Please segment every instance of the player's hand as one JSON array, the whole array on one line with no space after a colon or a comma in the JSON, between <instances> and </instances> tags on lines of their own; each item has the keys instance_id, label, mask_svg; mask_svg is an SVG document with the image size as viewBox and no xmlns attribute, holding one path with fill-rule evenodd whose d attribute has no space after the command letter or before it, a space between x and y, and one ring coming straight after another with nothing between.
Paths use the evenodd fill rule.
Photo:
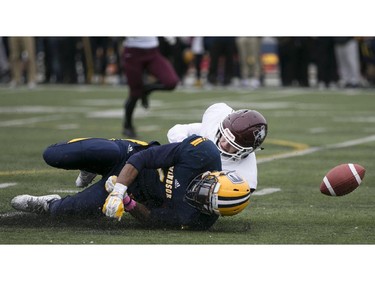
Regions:
<instances>
[{"instance_id":1,"label":"player's hand","mask_svg":"<svg viewBox=\"0 0 375 281\"><path fill-rule=\"evenodd\" d=\"M114 176L110 176L107 180L105 184L105 188L108 193L111 193L114 189L115 185L117 181L117 176L113 175Z\"/></svg>"},{"instance_id":2,"label":"player's hand","mask_svg":"<svg viewBox=\"0 0 375 281\"><path fill-rule=\"evenodd\" d=\"M104 205L102 209L102 212L108 217L115 218L119 220L120 221L124 213L124 209L123 200L118 194L112 193L107 197L107 198Z\"/></svg>"},{"instance_id":3,"label":"player's hand","mask_svg":"<svg viewBox=\"0 0 375 281\"><path fill-rule=\"evenodd\" d=\"M113 190L108 196L103 206L102 211L107 217L115 218L119 220L120 221L124 213L124 205L123 200L126 195L127 186L123 185L119 183L116 183Z\"/></svg>"}]
</instances>

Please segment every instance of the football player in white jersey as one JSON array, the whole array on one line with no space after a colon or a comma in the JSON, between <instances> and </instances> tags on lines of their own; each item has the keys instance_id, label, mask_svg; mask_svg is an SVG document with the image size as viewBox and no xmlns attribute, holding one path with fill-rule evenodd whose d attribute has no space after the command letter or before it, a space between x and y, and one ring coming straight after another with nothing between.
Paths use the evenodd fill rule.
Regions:
<instances>
[{"instance_id":1,"label":"football player in white jersey","mask_svg":"<svg viewBox=\"0 0 375 281\"><path fill-rule=\"evenodd\" d=\"M250 186L252 192L256 190L257 186L257 167L255 151L262 149L261 145L267 136L268 126L266 119L258 112L254 110L242 109L236 111L224 103L216 103L207 108L203 115L201 123L177 124L169 130L167 136L169 142L179 142L193 134L197 134L205 137L213 141L217 146L221 153L222 166L223 170L233 170L246 179Z\"/></svg>"}]
</instances>

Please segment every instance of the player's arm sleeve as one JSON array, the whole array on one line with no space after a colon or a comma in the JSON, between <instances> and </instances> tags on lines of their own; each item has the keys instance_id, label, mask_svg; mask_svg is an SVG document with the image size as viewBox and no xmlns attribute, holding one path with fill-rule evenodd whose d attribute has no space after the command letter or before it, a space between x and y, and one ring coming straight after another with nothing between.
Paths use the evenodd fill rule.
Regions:
<instances>
[{"instance_id":1,"label":"player's arm sleeve","mask_svg":"<svg viewBox=\"0 0 375 281\"><path fill-rule=\"evenodd\" d=\"M188 124L177 124L170 129L169 130L167 134L168 141L171 143L180 142L186 138L194 134L199 134L199 133L201 129L202 123L192 123Z\"/></svg>"}]
</instances>

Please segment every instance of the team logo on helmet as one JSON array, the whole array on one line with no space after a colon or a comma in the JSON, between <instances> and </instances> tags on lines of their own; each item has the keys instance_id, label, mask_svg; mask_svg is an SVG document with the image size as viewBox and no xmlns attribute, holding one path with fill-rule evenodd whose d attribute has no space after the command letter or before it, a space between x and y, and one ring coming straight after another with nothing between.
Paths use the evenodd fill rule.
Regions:
<instances>
[{"instance_id":1,"label":"team logo on helmet","mask_svg":"<svg viewBox=\"0 0 375 281\"><path fill-rule=\"evenodd\" d=\"M244 181L245 180L236 173L232 172L231 173L227 173L226 175L231 182L235 184L243 183Z\"/></svg>"},{"instance_id":2,"label":"team logo on helmet","mask_svg":"<svg viewBox=\"0 0 375 281\"><path fill-rule=\"evenodd\" d=\"M255 147L257 147L261 145L264 140L266 136L266 130L265 125L262 125L260 128L254 131L253 130L254 140Z\"/></svg>"}]
</instances>

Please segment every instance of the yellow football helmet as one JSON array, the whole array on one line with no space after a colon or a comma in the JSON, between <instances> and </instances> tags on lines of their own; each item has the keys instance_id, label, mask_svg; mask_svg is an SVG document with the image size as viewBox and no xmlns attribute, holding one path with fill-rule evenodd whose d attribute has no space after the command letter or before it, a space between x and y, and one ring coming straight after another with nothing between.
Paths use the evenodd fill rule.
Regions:
<instances>
[{"instance_id":1,"label":"yellow football helmet","mask_svg":"<svg viewBox=\"0 0 375 281\"><path fill-rule=\"evenodd\" d=\"M239 213L246 208L246 207L250 202L250 187L246 181L234 171L223 171L219 172L215 171L216 172L206 172L196 177L188 186L185 196L185 200L192 206L207 214L215 214L223 216L231 216Z\"/></svg>"}]
</instances>

